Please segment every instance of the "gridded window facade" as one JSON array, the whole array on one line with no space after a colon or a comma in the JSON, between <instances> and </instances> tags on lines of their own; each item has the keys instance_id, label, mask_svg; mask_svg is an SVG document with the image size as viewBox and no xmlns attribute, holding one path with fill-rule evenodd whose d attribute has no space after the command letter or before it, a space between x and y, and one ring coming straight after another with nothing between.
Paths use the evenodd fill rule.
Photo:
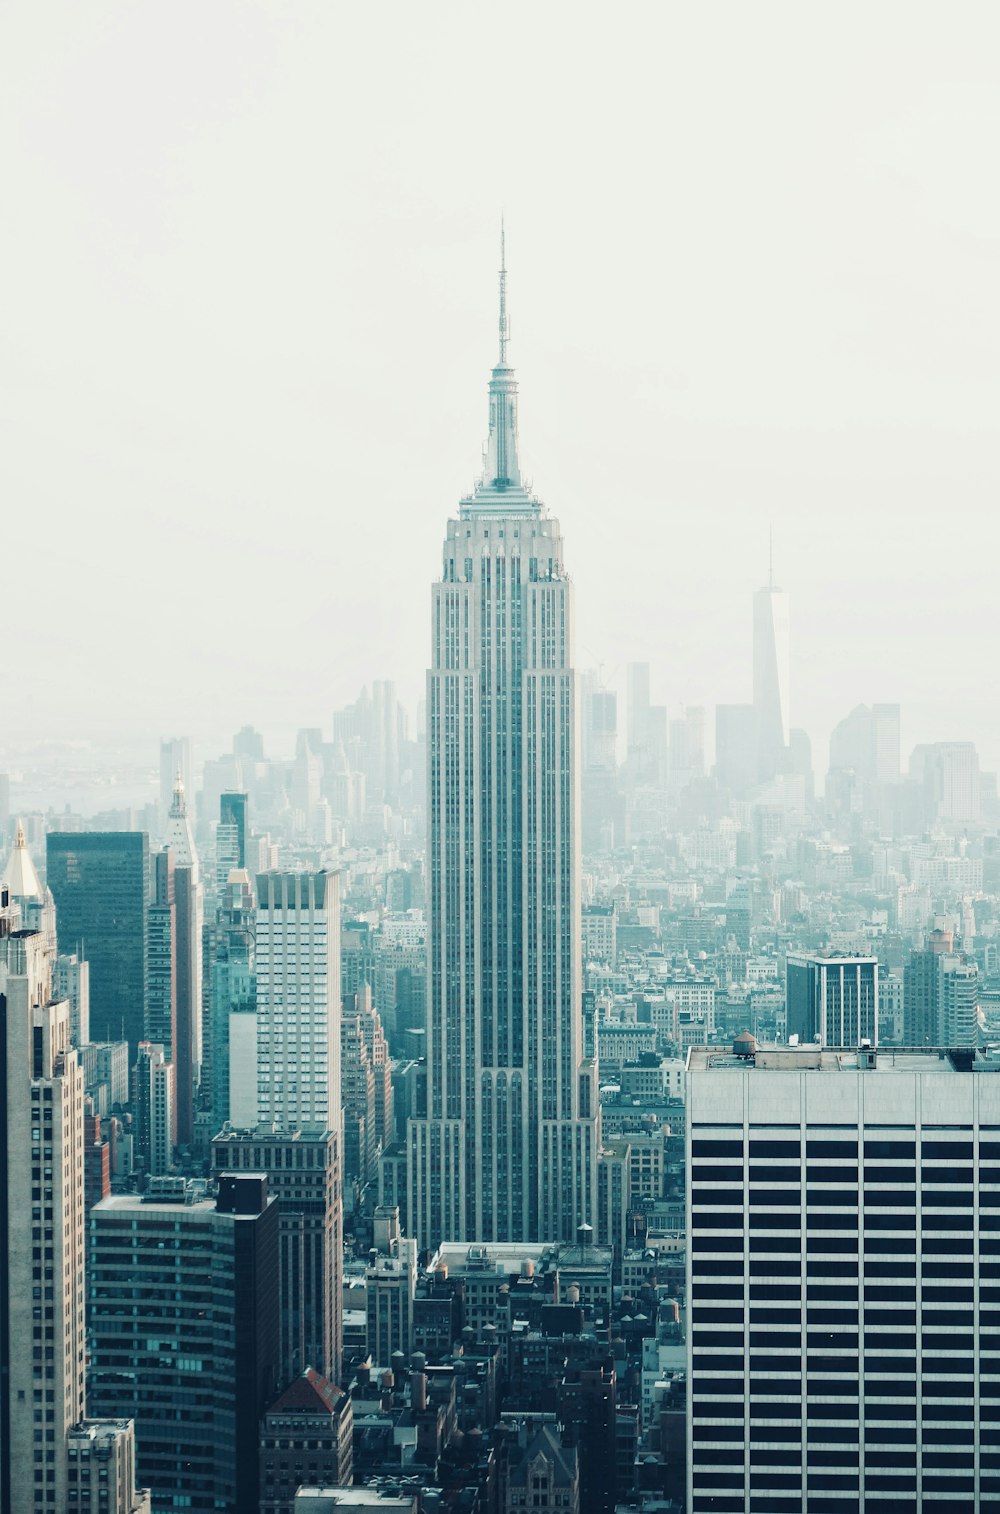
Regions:
<instances>
[{"instance_id":1,"label":"gridded window facade","mask_svg":"<svg viewBox=\"0 0 1000 1514\"><path fill-rule=\"evenodd\" d=\"M860 1118L823 1121L824 1108L811 1108L809 1081L841 1074L809 1074L789 1077L791 1098L772 1101L771 1123L750 1117L761 1101L746 1097L742 1124L700 1121L693 1111L689 1136L691 1187L689 1279L690 1494L692 1514L839 1514L846 1510L898 1514L901 1509L972 1509L1000 1500L1000 1113L988 1079L952 1074L957 1099L925 1099L918 1077L900 1099L887 1076L874 1071L856 1076Z\"/></svg>"}]
</instances>

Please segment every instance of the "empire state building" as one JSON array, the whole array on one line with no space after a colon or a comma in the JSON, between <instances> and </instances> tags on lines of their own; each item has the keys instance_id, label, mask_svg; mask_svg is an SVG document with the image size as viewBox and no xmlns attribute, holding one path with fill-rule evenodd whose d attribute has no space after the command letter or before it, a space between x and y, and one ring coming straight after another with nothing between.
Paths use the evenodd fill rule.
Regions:
<instances>
[{"instance_id":1,"label":"empire state building","mask_svg":"<svg viewBox=\"0 0 1000 1514\"><path fill-rule=\"evenodd\" d=\"M447 527L441 577L432 589L432 664L427 681L429 937L425 1112L409 1121L407 1173L410 1227L424 1247L446 1240L518 1241L573 1238L580 1223L595 1224L599 1127L596 1067L584 1053L581 1005L580 818L578 687L573 661L573 593L564 565L560 527L522 480L518 455L517 382L507 359L506 270L500 267L499 357L489 383L489 437L483 476Z\"/></svg>"}]
</instances>

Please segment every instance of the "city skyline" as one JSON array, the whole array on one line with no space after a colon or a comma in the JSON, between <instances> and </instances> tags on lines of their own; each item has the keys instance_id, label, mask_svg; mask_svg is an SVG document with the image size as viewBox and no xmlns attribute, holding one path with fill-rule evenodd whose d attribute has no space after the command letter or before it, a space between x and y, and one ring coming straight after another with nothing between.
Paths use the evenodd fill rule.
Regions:
<instances>
[{"instance_id":1,"label":"city skyline","mask_svg":"<svg viewBox=\"0 0 1000 1514\"><path fill-rule=\"evenodd\" d=\"M980 193L997 105L970 19L942 31L911 9L887 5L856 34L783 7L753 20L730 12L721 51L706 17L670 8L610 55L639 69L646 88L628 89L588 34L573 35L574 70L560 68L562 30L554 16L531 27L515 6L500 40L470 17L457 38L432 18L426 37L373 38L369 18L330 20L307 7L294 34L260 6L251 19L223 3L204 24L197 63L158 14L106 4L101 34L85 13L67 12L61 49L41 44L38 18L23 10L12 43L36 58L6 92L0 119L23 150L11 183L10 278L20 297L6 317L4 496L47 524L49 592L60 598L86 578L86 636L73 643L36 613L28 577L9 583L11 625L31 624L32 679L19 682L6 721L10 733L130 736L138 728L219 736L249 719L268 732L315 724L374 678L394 677L411 707L421 684L422 584L435 567L427 529L441 497L467 486L474 380L491 320L480 299L504 208L517 288L519 367L534 412L528 472L558 482L580 604L579 661L615 667L649 654L662 701L671 706L743 701L750 594L767 580L767 532L774 527L776 580L792 595L792 708L817 749L853 702L900 702L910 741L975 738L990 769L1000 765L1000 727L977 693L989 677L989 553L975 550L996 494L995 289L985 253L997 212ZM249 597L280 604L293 637L309 647L351 639L354 665L315 656L279 670L276 647L241 657L212 568L220 554ZM545 112L514 112L503 161L483 175L473 139L456 142L443 100L516 78L548 101ZM379 105L320 86L321 58L352 48L381 55ZM136 83L150 54L164 56L189 88L144 98ZM145 582L161 572L185 613L158 620L145 613ZM642 551L615 547L609 523L624 512ZM133 558L124 527L139 508L147 547ZM463 37L486 72L449 65ZM598 77L606 111L579 114ZM141 672L155 663L175 673L148 685ZM560 193L548 193L551 160L561 161ZM852 99L850 129L839 128L842 99ZM418 353L421 378L398 381ZM122 639L120 615L143 631Z\"/></svg>"}]
</instances>

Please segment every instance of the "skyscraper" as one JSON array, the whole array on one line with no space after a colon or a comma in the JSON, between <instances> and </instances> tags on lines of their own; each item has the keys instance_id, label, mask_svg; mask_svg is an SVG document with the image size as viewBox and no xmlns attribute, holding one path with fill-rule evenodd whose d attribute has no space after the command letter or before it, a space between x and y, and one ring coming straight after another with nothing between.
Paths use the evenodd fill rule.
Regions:
<instances>
[{"instance_id":1,"label":"skyscraper","mask_svg":"<svg viewBox=\"0 0 1000 1514\"><path fill-rule=\"evenodd\" d=\"M183 781L178 777L175 783L165 839L173 858L176 948L176 1040L173 1054L177 1106L176 1137L178 1145L189 1146L193 1139L195 1094L200 1080L202 1053L202 964L203 892L198 859L189 818Z\"/></svg>"},{"instance_id":2,"label":"skyscraper","mask_svg":"<svg viewBox=\"0 0 1000 1514\"><path fill-rule=\"evenodd\" d=\"M130 1420L107 1424L85 1420L84 1213L84 1091L78 1052L71 1044L69 1002L51 998L50 985L51 952L43 933L18 929L0 889L0 1509L6 1514L59 1514L69 1507L82 1514L98 1508L83 1480L82 1462L89 1446L98 1444L105 1475L94 1484L102 1487L101 1514L149 1514L149 1498L134 1489L134 1432Z\"/></svg>"},{"instance_id":3,"label":"skyscraper","mask_svg":"<svg viewBox=\"0 0 1000 1514\"><path fill-rule=\"evenodd\" d=\"M258 1119L283 1129L314 1127L340 1129L340 925L339 878L335 873L270 873L257 875L256 978L258 1069Z\"/></svg>"},{"instance_id":4,"label":"skyscraper","mask_svg":"<svg viewBox=\"0 0 1000 1514\"><path fill-rule=\"evenodd\" d=\"M238 1123L256 1124L257 1072L255 946L255 908L251 880L246 870L234 869L228 875L224 890L220 890L215 923L210 935L211 955L208 961L211 1064L211 1106L213 1129L218 1130L231 1118ZM237 1108L233 1113L233 1097Z\"/></svg>"},{"instance_id":5,"label":"skyscraper","mask_svg":"<svg viewBox=\"0 0 1000 1514\"><path fill-rule=\"evenodd\" d=\"M785 770L789 735L789 695L790 673L789 596L770 581L768 585L755 592L753 618L753 703L755 715L758 779L766 781Z\"/></svg>"},{"instance_id":6,"label":"skyscraper","mask_svg":"<svg viewBox=\"0 0 1000 1514\"><path fill-rule=\"evenodd\" d=\"M60 952L84 955L90 963L90 1034L95 1042L111 1042L127 1038L132 1059L145 1033L148 958L147 919L150 894L149 843L145 832L50 833L47 837L47 881L55 899Z\"/></svg>"},{"instance_id":7,"label":"skyscraper","mask_svg":"<svg viewBox=\"0 0 1000 1514\"><path fill-rule=\"evenodd\" d=\"M3 1038L5 1107L0 1178L0 1336L3 1424L0 1428L0 1506L14 1510L64 1509L67 1499L66 1435L84 1412L84 1311L83 1074L70 1043L68 1004L50 1002L49 959L41 933L18 931L6 942L6 961L0 964L0 1032ZM47 1402L53 1411L48 1435L33 1441L34 1408Z\"/></svg>"},{"instance_id":8,"label":"skyscraper","mask_svg":"<svg viewBox=\"0 0 1000 1514\"><path fill-rule=\"evenodd\" d=\"M595 1067L584 1058L581 1004L578 716L571 584L564 568L560 528L523 481L518 455L517 382L507 361L506 270L500 272L499 358L489 385L489 434L484 475L447 527L442 576L432 590L432 665L428 675L428 874L429 920L426 1118L411 1119L408 1129L409 1222L424 1247L444 1239L571 1239L580 1223L596 1218L598 1113Z\"/></svg>"}]
</instances>

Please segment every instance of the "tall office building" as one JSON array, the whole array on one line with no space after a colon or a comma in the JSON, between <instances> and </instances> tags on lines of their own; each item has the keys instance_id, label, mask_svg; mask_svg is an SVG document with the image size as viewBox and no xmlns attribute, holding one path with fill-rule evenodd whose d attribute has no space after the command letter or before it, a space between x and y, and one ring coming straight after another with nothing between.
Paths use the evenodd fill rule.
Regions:
<instances>
[{"instance_id":1,"label":"tall office building","mask_svg":"<svg viewBox=\"0 0 1000 1514\"><path fill-rule=\"evenodd\" d=\"M903 1027L905 1044L910 1046L975 1047L981 1043L979 995L979 972L976 962L953 950L953 937L950 931L935 930L931 934L926 949L913 952L904 969L903 992Z\"/></svg>"},{"instance_id":2,"label":"tall office building","mask_svg":"<svg viewBox=\"0 0 1000 1514\"><path fill-rule=\"evenodd\" d=\"M759 1050L753 1062L692 1050L687 1077L687 1166L692 1175L688 1261L688 1508L694 1514L836 1514L895 1514L899 1510L979 1510L1000 1505L1000 1287L997 1280L1000 1215L1000 1081L996 1063L975 1055L887 1051L827 1052L814 1048Z\"/></svg>"},{"instance_id":3,"label":"tall office building","mask_svg":"<svg viewBox=\"0 0 1000 1514\"><path fill-rule=\"evenodd\" d=\"M617 768L617 696L614 691L605 687L596 672L586 672L581 679L582 698L581 749L582 769L584 773L593 770L612 772Z\"/></svg>"},{"instance_id":4,"label":"tall office building","mask_svg":"<svg viewBox=\"0 0 1000 1514\"><path fill-rule=\"evenodd\" d=\"M429 915L426 1117L408 1122L408 1221L424 1247L445 1239L571 1239L580 1223L596 1218L598 1111L595 1065L584 1058L581 1004L578 720L571 583L564 569L560 528L522 481L517 445L517 382L507 361L506 272L500 274L500 354L489 384L489 435L484 476L447 526L442 575L432 591L432 664L428 677L428 877Z\"/></svg>"},{"instance_id":5,"label":"tall office building","mask_svg":"<svg viewBox=\"0 0 1000 1514\"><path fill-rule=\"evenodd\" d=\"M258 1119L282 1129L340 1127L340 925L339 876L331 872L293 873L269 872L257 876L256 979L258 1070Z\"/></svg>"},{"instance_id":6,"label":"tall office building","mask_svg":"<svg viewBox=\"0 0 1000 1514\"><path fill-rule=\"evenodd\" d=\"M211 1142L214 1177L243 1172L266 1172L270 1192L280 1203L279 1307L280 1311L280 1382L283 1387L311 1366L336 1383L340 1376L343 1260L342 1239L342 1197L338 1131L321 1127L281 1132L268 1125L250 1131L227 1127Z\"/></svg>"},{"instance_id":7,"label":"tall office building","mask_svg":"<svg viewBox=\"0 0 1000 1514\"><path fill-rule=\"evenodd\" d=\"M646 662L628 663L626 673L626 747L628 759L641 758L648 750L650 736L649 729L650 697L650 665Z\"/></svg>"},{"instance_id":8,"label":"tall office building","mask_svg":"<svg viewBox=\"0 0 1000 1514\"><path fill-rule=\"evenodd\" d=\"M60 951L84 956L90 962L90 1032L94 1041L111 1042L127 1039L133 1059L139 1042L145 1038L148 958L147 919L150 896L149 837L142 832L51 833L47 837L47 881L55 900Z\"/></svg>"},{"instance_id":9,"label":"tall office building","mask_svg":"<svg viewBox=\"0 0 1000 1514\"><path fill-rule=\"evenodd\" d=\"M786 1015L788 1036L797 1036L802 1043L818 1041L822 1047L857 1047L865 1041L877 1045L879 966L877 957L857 956L828 951L814 953L788 952L786 966Z\"/></svg>"},{"instance_id":10,"label":"tall office building","mask_svg":"<svg viewBox=\"0 0 1000 1514\"><path fill-rule=\"evenodd\" d=\"M0 890L0 1053L3 1077L0 1122L0 1507L4 1514L61 1514L69 1508L82 1514L99 1507L102 1514L148 1514L149 1500L135 1490L132 1425L129 1421L106 1424L85 1419L84 1124L83 1072L70 1040L70 1005L50 997L51 952L42 933L9 929L14 914L3 903L10 895ZM98 1506L82 1483L82 1437L101 1446L95 1461L95 1489L100 1481L105 1495Z\"/></svg>"},{"instance_id":11,"label":"tall office building","mask_svg":"<svg viewBox=\"0 0 1000 1514\"><path fill-rule=\"evenodd\" d=\"M231 870L247 868L248 810L248 797L246 793L227 791L220 796L220 819L216 829L216 889L221 893L225 887Z\"/></svg>"},{"instance_id":12,"label":"tall office building","mask_svg":"<svg viewBox=\"0 0 1000 1514\"><path fill-rule=\"evenodd\" d=\"M212 1123L217 1132L228 1119L240 1124L256 1125L257 1073L255 931L255 907L250 875L244 870L232 869L219 896L215 923L211 935L211 955L208 963L209 1025Z\"/></svg>"},{"instance_id":13,"label":"tall office building","mask_svg":"<svg viewBox=\"0 0 1000 1514\"><path fill-rule=\"evenodd\" d=\"M135 1124L135 1151L147 1173L158 1176L168 1173L172 1167L175 1142L175 1102L174 1067L165 1057L163 1045L141 1041L132 1073L132 1101Z\"/></svg>"},{"instance_id":14,"label":"tall office building","mask_svg":"<svg viewBox=\"0 0 1000 1514\"><path fill-rule=\"evenodd\" d=\"M89 1009L89 964L75 953L57 954L52 965L53 981L53 998L66 999L70 1007L71 1040L74 1045L80 1047L90 1042Z\"/></svg>"},{"instance_id":15,"label":"tall office building","mask_svg":"<svg viewBox=\"0 0 1000 1514\"><path fill-rule=\"evenodd\" d=\"M260 1418L275 1392L279 1358L278 1283L279 1241L278 1203L268 1194L266 1176L243 1174L222 1177L216 1200L179 1178L153 1179L145 1195L112 1195L91 1210L89 1271L92 1402L109 1416L128 1415L135 1419L139 1475L155 1489L158 1508L257 1514L259 1486L258 1437Z\"/></svg>"},{"instance_id":16,"label":"tall office building","mask_svg":"<svg viewBox=\"0 0 1000 1514\"><path fill-rule=\"evenodd\" d=\"M152 891L148 915L147 980L147 1004L145 1022L145 1039L161 1046L166 1060L172 1061L175 1053L177 1032L177 961L174 859L172 852L166 848L153 857Z\"/></svg>"},{"instance_id":17,"label":"tall office building","mask_svg":"<svg viewBox=\"0 0 1000 1514\"><path fill-rule=\"evenodd\" d=\"M176 946L176 1039L173 1054L177 1104L176 1139L179 1146L190 1146L193 1140L195 1100L200 1081L202 1054L202 941L204 905L199 863L188 813L183 782L178 778L174 787L164 843L173 857Z\"/></svg>"},{"instance_id":18,"label":"tall office building","mask_svg":"<svg viewBox=\"0 0 1000 1514\"><path fill-rule=\"evenodd\" d=\"M962 825L978 822L981 814L982 785L977 748L972 742L942 742L918 745L912 752L909 767L910 777L922 785L927 819L932 822Z\"/></svg>"},{"instance_id":19,"label":"tall office building","mask_svg":"<svg viewBox=\"0 0 1000 1514\"><path fill-rule=\"evenodd\" d=\"M896 783L900 776L900 705L884 704L858 705L834 728L830 738L830 770L852 770L863 780L882 783Z\"/></svg>"},{"instance_id":20,"label":"tall office building","mask_svg":"<svg viewBox=\"0 0 1000 1514\"><path fill-rule=\"evenodd\" d=\"M716 705L715 740L715 775L721 784L738 794L754 786L757 778L756 741L756 717L753 705Z\"/></svg>"},{"instance_id":21,"label":"tall office building","mask_svg":"<svg viewBox=\"0 0 1000 1514\"><path fill-rule=\"evenodd\" d=\"M70 1041L69 1004L50 1002L50 958L40 932L16 932L6 943L6 962L0 961L0 1030L4 1045L5 1107L0 1184L0 1508L22 1511L47 1510L60 1514L67 1505L67 1436L72 1426L83 1417L85 1381L83 1121L83 1074Z\"/></svg>"},{"instance_id":22,"label":"tall office building","mask_svg":"<svg viewBox=\"0 0 1000 1514\"><path fill-rule=\"evenodd\" d=\"M790 638L788 594L774 586L773 582L755 592L753 608L753 702L755 717L758 779L766 781L786 770L789 735Z\"/></svg>"}]
</instances>

